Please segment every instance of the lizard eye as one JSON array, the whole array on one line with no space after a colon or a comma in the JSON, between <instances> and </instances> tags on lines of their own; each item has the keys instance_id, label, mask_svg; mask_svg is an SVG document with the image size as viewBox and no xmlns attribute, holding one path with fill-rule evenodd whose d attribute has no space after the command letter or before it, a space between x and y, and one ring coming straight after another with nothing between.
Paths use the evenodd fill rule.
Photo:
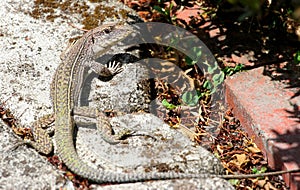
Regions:
<instances>
[{"instance_id":1,"label":"lizard eye","mask_svg":"<svg viewBox=\"0 0 300 190\"><path fill-rule=\"evenodd\" d=\"M108 34L109 32L110 34L111 29L110 28L106 28L105 30L104 28L104 33Z\"/></svg>"}]
</instances>

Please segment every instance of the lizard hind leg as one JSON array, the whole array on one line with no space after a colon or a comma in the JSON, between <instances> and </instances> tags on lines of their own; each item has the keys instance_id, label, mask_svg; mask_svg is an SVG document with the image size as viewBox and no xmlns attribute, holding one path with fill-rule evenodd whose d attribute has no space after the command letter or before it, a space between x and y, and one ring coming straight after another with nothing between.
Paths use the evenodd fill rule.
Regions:
<instances>
[{"instance_id":1,"label":"lizard hind leg","mask_svg":"<svg viewBox=\"0 0 300 190\"><path fill-rule=\"evenodd\" d=\"M128 136L129 137L133 137L137 136L141 137L141 136L145 137L150 138L155 141L157 140L154 136L147 131L142 131L138 130L142 127L139 127L140 124L131 125L133 124L129 121L131 121L127 116L127 119L125 119L125 122L120 120L115 123L119 123L112 126L109 118L102 113L101 112L98 116L98 120L97 127L100 132L103 139L110 144L117 144L121 142L125 142L127 143L129 142L123 140L126 140ZM119 111L115 112L114 111L115 116L126 116L131 115ZM113 128L113 126L116 130L118 127L118 131L115 135Z\"/></svg>"},{"instance_id":2,"label":"lizard hind leg","mask_svg":"<svg viewBox=\"0 0 300 190\"><path fill-rule=\"evenodd\" d=\"M24 139L24 143L30 145L40 153L44 154L45 155L49 155L53 150L53 145L50 135L54 130L52 129L51 131L47 131L47 129L55 120L54 114L50 114L42 117L37 121L33 123L32 134L33 136L33 140L28 139Z\"/></svg>"},{"instance_id":3,"label":"lizard hind leg","mask_svg":"<svg viewBox=\"0 0 300 190\"><path fill-rule=\"evenodd\" d=\"M108 143L111 144L117 144L123 142L126 137L131 136L136 132L134 131L126 128L122 128L117 134L115 134L110 122L110 119L101 112L94 108L83 106L81 107L75 107L73 111L74 116L76 123L79 123L83 124L83 118L85 118L96 119L95 123L98 130L102 139ZM84 120L84 124L89 124L88 120Z\"/></svg>"},{"instance_id":4,"label":"lizard hind leg","mask_svg":"<svg viewBox=\"0 0 300 190\"><path fill-rule=\"evenodd\" d=\"M122 130L116 134L114 134L114 131L109 120L109 118L102 113L100 113L97 118L97 125L96 123L97 128L100 133L103 140L110 144L117 144L125 140L122 140L129 136L133 136L134 132L135 133L137 132L126 128L122 128Z\"/></svg>"}]
</instances>

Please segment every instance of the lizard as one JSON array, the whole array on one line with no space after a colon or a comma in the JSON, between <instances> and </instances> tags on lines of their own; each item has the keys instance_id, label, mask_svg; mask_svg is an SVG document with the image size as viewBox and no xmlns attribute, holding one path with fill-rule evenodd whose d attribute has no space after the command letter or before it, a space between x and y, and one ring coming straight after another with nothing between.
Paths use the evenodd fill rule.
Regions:
<instances>
[{"instance_id":1,"label":"lizard","mask_svg":"<svg viewBox=\"0 0 300 190\"><path fill-rule=\"evenodd\" d=\"M82 87L84 78L83 77L86 67L90 67L101 76L110 77L119 72L118 65L108 68L94 61L93 43L95 39L101 40L101 46L104 48L99 52L104 55L111 46L124 39L133 32L133 28L127 25L107 24L89 31L67 49L67 51L61 56L62 62L58 67L53 78L51 85L51 95L54 113L43 117L34 123L33 131L34 141L25 142L30 145L39 152L46 155L50 154L53 150L53 146L50 136L43 130L44 125L48 125L54 122L55 127L54 140L56 144L57 154L70 170L80 176L97 183L116 183L137 182L151 180L173 179L182 178L198 178L197 174L191 174L171 172L165 173L152 172L146 173L116 173L107 171L99 170L89 166L80 159L74 146L73 137L75 124L73 114L73 110L82 110L79 108L75 108L75 101L79 98L80 90ZM95 110L91 110L91 114L98 118L102 125L110 125L105 121L105 117L101 115ZM102 129L109 129L109 126L101 126Z\"/></svg>"},{"instance_id":2,"label":"lizard","mask_svg":"<svg viewBox=\"0 0 300 190\"><path fill-rule=\"evenodd\" d=\"M88 32L71 46L61 57L62 61L55 73L51 86L51 94L54 110L54 114L43 117L34 123L33 131L34 141L27 142L39 152L43 154L50 154L53 150L53 145L49 136L43 129L43 122L47 125L54 122L55 126L55 131L54 138L57 148L57 154L70 170L80 176L97 183L124 183L139 182L151 180L162 180L188 178L220 177L226 179L233 178L246 177L239 175L198 174L169 172L147 172L143 173L139 172L131 173L117 173L96 169L89 166L81 160L76 151L73 140L75 124L73 116L74 111L80 113L81 108L75 108L75 102L79 96L80 90L83 84L83 77L86 67L91 67L100 75L108 77L112 76L120 71L119 65L108 67L99 64L93 65L95 62L93 58L94 53L92 47L95 38L101 39L103 44L103 49L100 53L104 55L109 48L126 37L131 34L133 29L130 26L114 24L108 24L99 27ZM109 123L105 118L95 110L91 110L91 115L100 121L102 129L110 129ZM264 176L264 174L246 175L249 177L255 177ZM289 171L284 171L276 174L291 172Z\"/></svg>"}]
</instances>

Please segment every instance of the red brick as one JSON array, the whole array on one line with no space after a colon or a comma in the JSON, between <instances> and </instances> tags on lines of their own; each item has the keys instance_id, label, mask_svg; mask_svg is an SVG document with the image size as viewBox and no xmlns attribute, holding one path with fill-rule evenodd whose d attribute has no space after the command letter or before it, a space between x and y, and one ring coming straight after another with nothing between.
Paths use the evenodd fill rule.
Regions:
<instances>
[{"instance_id":1,"label":"red brick","mask_svg":"<svg viewBox=\"0 0 300 190\"><path fill-rule=\"evenodd\" d=\"M294 111L293 107L290 102L299 106L300 104L300 96L291 99L294 93L285 88L277 82L271 81L269 77L263 75L263 68L258 68L250 71L239 73L225 80L226 89L226 100L228 104L232 109L236 117L240 120L242 125L250 136L254 136L257 144L263 151L267 159L270 167L279 170L296 169L300 167L300 116L298 112L298 118L292 118L293 115L286 111ZM290 186L292 190L300 189L300 173L297 173L284 175L285 182Z\"/></svg>"}]
</instances>

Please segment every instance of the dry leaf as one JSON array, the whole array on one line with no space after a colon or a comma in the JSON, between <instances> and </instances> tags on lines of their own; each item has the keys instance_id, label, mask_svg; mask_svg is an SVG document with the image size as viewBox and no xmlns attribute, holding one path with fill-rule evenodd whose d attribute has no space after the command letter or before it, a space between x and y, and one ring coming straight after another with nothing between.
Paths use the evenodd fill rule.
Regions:
<instances>
[{"instance_id":1,"label":"dry leaf","mask_svg":"<svg viewBox=\"0 0 300 190\"><path fill-rule=\"evenodd\" d=\"M237 154L233 155L237 158L235 160L231 160L230 163L235 165L239 168L245 163L249 162L250 161L245 154Z\"/></svg>"},{"instance_id":2,"label":"dry leaf","mask_svg":"<svg viewBox=\"0 0 300 190\"><path fill-rule=\"evenodd\" d=\"M262 151L256 146L256 143L255 145L254 143L255 146L251 147L247 147L246 149L248 149L246 150L252 153L258 153Z\"/></svg>"}]
</instances>

